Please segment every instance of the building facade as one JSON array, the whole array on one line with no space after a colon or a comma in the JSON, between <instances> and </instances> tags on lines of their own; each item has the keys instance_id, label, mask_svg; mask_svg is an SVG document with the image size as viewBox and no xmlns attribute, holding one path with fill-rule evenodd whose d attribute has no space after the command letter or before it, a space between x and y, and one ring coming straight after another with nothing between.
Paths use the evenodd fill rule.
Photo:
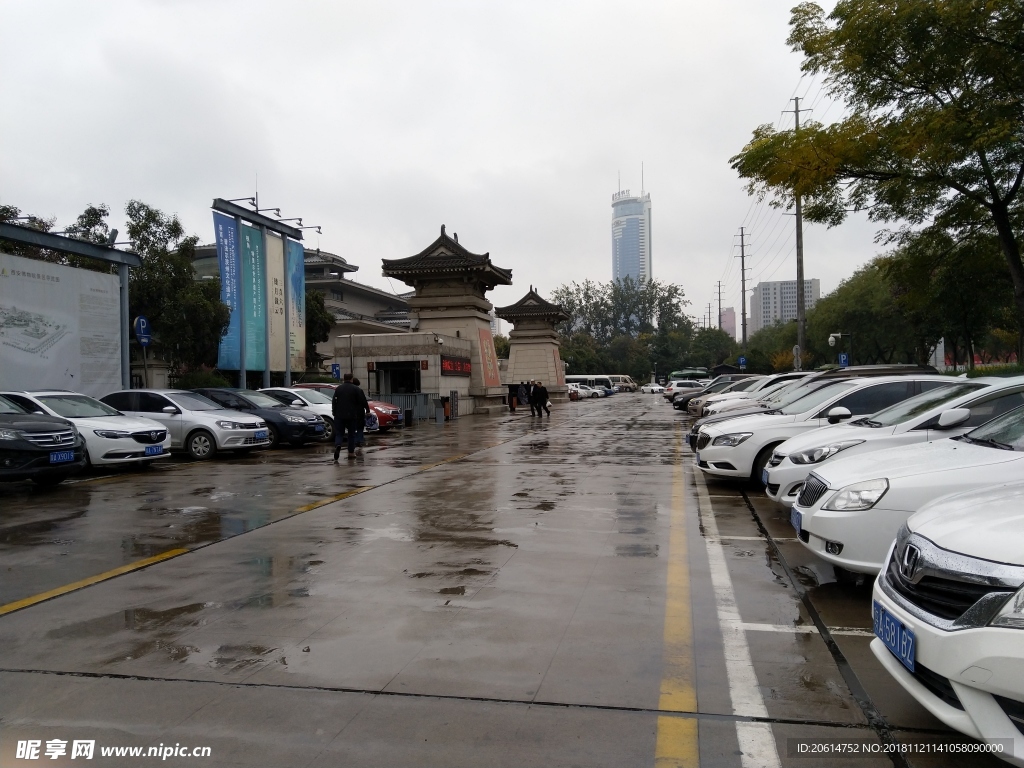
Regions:
<instances>
[{"instance_id":1,"label":"building facade","mask_svg":"<svg viewBox=\"0 0 1024 768\"><path fill-rule=\"evenodd\" d=\"M793 281L783 281L761 282L752 289L750 301L750 316L748 326L748 337L759 330L779 322L786 322L797 319L797 282ZM820 298L820 279L808 279L804 283L805 310L810 310Z\"/></svg>"},{"instance_id":2,"label":"building facade","mask_svg":"<svg viewBox=\"0 0 1024 768\"><path fill-rule=\"evenodd\" d=\"M643 191L637 196L631 195L630 190L622 190L612 195L612 279L620 280L628 277L638 282L652 279L651 223L651 201L650 194Z\"/></svg>"},{"instance_id":3,"label":"building facade","mask_svg":"<svg viewBox=\"0 0 1024 768\"><path fill-rule=\"evenodd\" d=\"M721 310L721 329L728 334L731 338L736 339L737 329L737 319L736 312L734 307L726 307Z\"/></svg>"}]
</instances>

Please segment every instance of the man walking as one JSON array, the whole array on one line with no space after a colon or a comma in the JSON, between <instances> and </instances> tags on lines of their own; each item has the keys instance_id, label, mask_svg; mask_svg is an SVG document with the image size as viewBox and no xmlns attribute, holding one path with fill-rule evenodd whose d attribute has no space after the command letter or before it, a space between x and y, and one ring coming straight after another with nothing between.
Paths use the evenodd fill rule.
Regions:
<instances>
[{"instance_id":1,"label":"man walking","mask_svg":"<svg viewBox=\"0 0 1024 768\"><path fill-rule=\"evenodd\" d=\"M537 388L535 381L532 380L527 384L528 388L528 398L531 410L531 416L540 416L540 411L537 402L536 394Z\"/></svg>"},{"instance_id":2,"label":"man walking","mask_svg":"<svg viewBox=\"0 0 1024 768\"><path fill-rule=\"evenodd\" d=\"M336 388L332 401L332 412L335 422L335 441L334 462L338 461L343 437L347 437L347 450L349 460L355 457L355 444L358 421L364 419L366 411L364 405L367 401L360 388L352 383L352 373L345 373L342 384Z\"/></svg>"},{"instance_id":3,"label":"man walking","mask_svg":"<svg viewBox=\"0 0 1024 768\"><path fill-rule=\"evenodd\" d=\"M357 423L356 427L357 431L356 436L356 449L358 453L362 454L362 449L365 443L365 436L366 418L369 414L371 410L364 392L361 388L361 381L357 378L353 378L352 383L358 388L362 399L365 415L357 419Z\"/></svg>"},{"instance_id":4,"label":"man walking","mask_svg":"<svg viewBox=\"0 0 1024 768\"><path fill-rule=\"evenodd\" d=\"M541 411L542 407L550 418L550 409L548 405L549 397L548 390L543 385L541 381L536 381L536 385L534 389L534 393L536 402L536 407L537 415L541 417Z\"/></svg>"},{"instance_id":5,"label":"man walking","mask_svg":"<svg viewBox=\"0 0 1024 768\"><path fill-rule=\"evenodd\" d=\"M523 404L530 404L531 408L531 414L532 416L533 406L529 399L529 393L526 382L520 382L517 392L518 403Z\"/></svg>"}]
</instances>

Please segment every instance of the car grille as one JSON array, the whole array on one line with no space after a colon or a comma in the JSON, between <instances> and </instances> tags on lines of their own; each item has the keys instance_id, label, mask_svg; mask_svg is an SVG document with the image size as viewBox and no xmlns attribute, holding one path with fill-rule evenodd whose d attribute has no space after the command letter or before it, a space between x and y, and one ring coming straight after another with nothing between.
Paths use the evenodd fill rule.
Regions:
<instances>
[{"instance_id":1,"label":"car grille","mask_svg":"<svg viewBox=\"0 0 1024 768\"><path fill-rule=\"evenodd\" d=\"M998 696L993 697L1018 730L1024 735L1024 703Z\"/></svg>"},{"instance_id":2,"label":"car grille","mask_svg":"<svg viewBox=\"0 0 1024 768\"><path fill-rule=\"evenodd\" d=\"M697 442L697 449L702 450L707 447L711 440L711 436L705 433L701 433L698 437Z\"/></svg>"},{"instance_id":3,"label":"car grille","mask_svg":"<svg viewBox=\"0 0 1024 768\"><path fill-rule=\"evenodd\" d=\"M245 423L239 423L239 428L244 429L256 429L261 428L264 424L260 422L249 422Z\"/></svg>"},{"instance_id":4,"label":"car grille","mask_svg":"<svg viewBox=\"0 0 1024 768\"><path fill-rule=\"evenodd\" d=\"M772 456L768 462L768 466L775 467L782 463L785 457L785 454L777 452L773 452Z\"/></svg>"},{"instance_id":5,"label":"car grille","mask_svg":"<svg viewBox=\"0 0 1024 768\"><path fill-rule=\"evenodd\" d=\"M962 711L964 708L947 678L925 667L918 662L912 674L922 685L948 705Z\"/></svg>"},{"instance_id":6,"label":"car grille","mask_svg":"<svg viewBox=\"0 0 1024 768\"><path fill-rule=\"evenodd\" d=\"M143 431L132 433L132 438L137 442L143 444L158 444L163 442L166 437L166 430L156 430L152 431Z\"/></svg>"},{"instance_id":7,"label":"car grille","mask_svg":"<svg viewBox=\"0 0 1024 768\"><path fill-rule=\"evenodd\" d=\"M260 445L269 442L268 438L262 438L258 439L254 437L247 437L243 439L243 445Z\"/></svg>"},{"instance_id":8,"label":"car grille","mask_svg":"<svg viewBox=\"0 0 1024 768\"><path fill-rule=\"evenodd\" d=\"M58 431L45 433L30 433L24 434L25 439L29 442L38 447L45 448L68 448L72 447L75 441L73 431L69 430Z\"/></svg>"},{"instance_id":9,"label":"car grille","mask_svg":"<svg viewBox=\"0 0 1024 768\"><path fill-rule=\"evenodd\" d=\"M890 587L912 604L932 615L951 620L960 617L972 606L988 594L995 593L1010 595L1014 590L996 588L988 585L966 582L952 578L926 575L921 578L917 584L903 577L898 564L899 558L891 557L886 572L886 580Z\"/></svg>"},{"instance_id":10,"label":"car grille","mask_svg":"<svg viewBox=\"0 0 1024 768\"><path fill-rule=\"evenodd\" d=\"M773 496L779 493L780 484L773 484L769 483L766 487L767 492Z\"/></svg>"},{"instance_id":11,"label":"car grille","mask_svg":"<svg viewBox=\"0 0 1024 768\"><path fill-rule=\"evenodd\" d=\"M828 485L815 476L810 474L805 483L798 498L797 504L802 507L811 507L825 494L828 489Z\"/></svg>"}]
</instances>

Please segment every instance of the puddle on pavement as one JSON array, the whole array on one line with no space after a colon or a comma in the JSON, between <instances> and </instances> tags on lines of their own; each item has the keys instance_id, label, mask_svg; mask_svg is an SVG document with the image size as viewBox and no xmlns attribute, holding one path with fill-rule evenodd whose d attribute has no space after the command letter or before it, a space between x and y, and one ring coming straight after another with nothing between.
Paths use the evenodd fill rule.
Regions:
<instances>
[{"instance_id":1,"label":"puddle on pavement","mask_svg":"<svg viewBox=\"0 0 1024 768\"><path fill-rule=\"evenodd\" d=\"M194 615L206 608L213 607L213 603L192 603L163 610L144 608L133 608L80 622L65 625L50 631L46 636L54 639L107 636L123 630L146 632L168 629L175 633L183 629L199 626L204 622Z\"/></svg>"}]
</instances>

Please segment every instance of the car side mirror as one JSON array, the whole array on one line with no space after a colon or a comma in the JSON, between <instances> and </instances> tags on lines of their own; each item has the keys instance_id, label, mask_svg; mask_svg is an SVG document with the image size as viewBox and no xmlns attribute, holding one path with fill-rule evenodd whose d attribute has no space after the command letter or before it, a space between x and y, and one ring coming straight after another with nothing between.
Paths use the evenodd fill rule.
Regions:
<instances>
[{"instance_id":1,"label":"car side mirror","mask_svg":"<svg viewBox=\"0 0 1024 768\"><path fill-rule=\"evenodd\" d=\"M298 399L296 399L292 401L291 405L295 407L306 407L307 404L303 401Z\"/></svg>"},{"instance_id":2,"label":"car side mirror","mask_svg":"<svg viewBox=\"0 0 1024 768\"><path fill-rule=\"evenodd\" d=\"M172 405L162 407L161 412L169 414L179 414L181 411L176 407Z\"/></svg>"},{"instance_id":3,"label":"car side mirror","mask_svg":"<svg viewBox=\"0 0 1024 768\"><path fill-rule=\"evenodd\" d=\"M852 414L848 408L841 406L837 406L828 411L827 418L829 424L836 424L844 420L851 418Z\"/></svg>"},{"instance_id":4,"label":"car side mirror","mask_svg":"<svg viewBox=\"0 0 1024 768\"><path fill-rule=\"evenodd\" d=\"M939 416L936 426L937 429L949 429L962 424L968 420L971 416L970 410L966 408L954 408L942 412Z\"/></svg>"}]
</instances>

